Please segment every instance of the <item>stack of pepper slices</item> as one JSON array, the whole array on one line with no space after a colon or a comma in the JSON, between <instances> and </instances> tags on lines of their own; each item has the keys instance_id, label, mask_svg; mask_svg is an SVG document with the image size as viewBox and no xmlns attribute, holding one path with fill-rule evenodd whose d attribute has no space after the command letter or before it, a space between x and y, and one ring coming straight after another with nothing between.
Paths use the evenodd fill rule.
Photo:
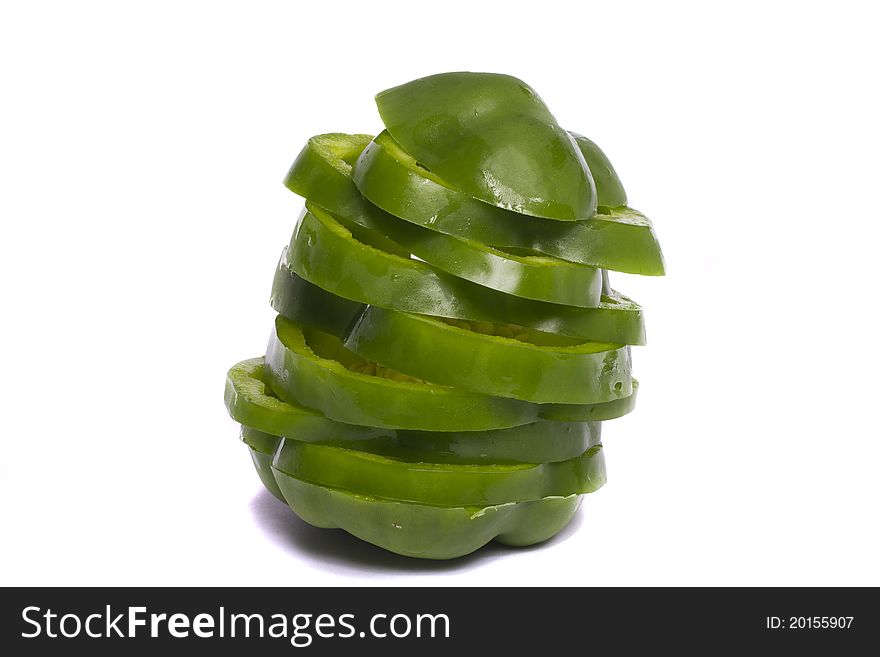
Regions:
<instances>
[{"instance_id":1,"label":"stack of pepper slices","mask_svg":"<svg viewBox=\"0 0 880 657\"><path fill-rule=\"evenodd\" d=\"M240 362L229 371L225 399L265 487L312 526L343 529L364 540L403 555L441 560L468 554L492 540L517 547L542 542L559 532L573 517L584 495L600 488L606 479L600 422L622 416L634 408L638 382L631 377L630 346L646 342L641 307L609 287L606 270L662 276L663 258L650 221L631 207L611 163L591 140L561 128L537 94L519 79L498 74L448 73L420 79L379 93L375 100L387 130L378 135L324 134L309 139L283 182L307 201L275 275L270 302L278 313L265 357Z\"/></svg>"}]
</instances>

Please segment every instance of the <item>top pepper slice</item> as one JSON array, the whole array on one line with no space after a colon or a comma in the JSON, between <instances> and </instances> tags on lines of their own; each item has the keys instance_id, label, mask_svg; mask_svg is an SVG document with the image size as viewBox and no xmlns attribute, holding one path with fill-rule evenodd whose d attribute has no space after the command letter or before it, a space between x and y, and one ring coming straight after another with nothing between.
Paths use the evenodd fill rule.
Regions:
<instances>
[{"instance_id":1,"label":"top pepper slice","mask_svg":"<svg viewBox=\"0 0 880 657\"><path fill-rule=\"evenodd\" d=\"M559 126L547 107L531 87L513 76L485 73L456 72L429 76L381 92L375 97L379 112L388 131L405 150L455 188L479 200L523 214L564 221L587 219L595 214L597 206L596 192L592 176L583 156L568 133Z\"/></svg>"}]
</instances>

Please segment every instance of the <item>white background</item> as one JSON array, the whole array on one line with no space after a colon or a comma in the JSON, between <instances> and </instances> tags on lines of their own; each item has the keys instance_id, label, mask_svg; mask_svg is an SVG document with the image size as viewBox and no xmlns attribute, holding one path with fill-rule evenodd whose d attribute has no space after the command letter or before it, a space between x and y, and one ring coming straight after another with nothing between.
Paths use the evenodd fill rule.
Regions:
<instances>
[{"instance_id":1,"label":"white background","mask_svg":"<svg viewBox=\"0 0 880 657\"><path fill-rule=\"evenodd\" d=\"M213 2L5 2L0 13L0 237L3 448L0 452L0 584L525 585L880 585L877 393L878 170L877 21L869 3L718 3L308 2ZM267 302L272 272L301 204L279 181L309 135L330 131L375 132L381 129L372 94L416 77L448 70L484 70L516 74L536 88L564 126L592 137L610 154L634 205L653 219L668 259L667 278L612 277L612 283L646 307L650 345L633 353L642 388L637 412L605 427L610 483L588 499L573 527L545 546L520 551L491 547L470 558L438 564L396 558L338 532L309 528L262 491L221 400L225 371L234 362L263 352L273 314Z\"/></svg>"}]
</instances>

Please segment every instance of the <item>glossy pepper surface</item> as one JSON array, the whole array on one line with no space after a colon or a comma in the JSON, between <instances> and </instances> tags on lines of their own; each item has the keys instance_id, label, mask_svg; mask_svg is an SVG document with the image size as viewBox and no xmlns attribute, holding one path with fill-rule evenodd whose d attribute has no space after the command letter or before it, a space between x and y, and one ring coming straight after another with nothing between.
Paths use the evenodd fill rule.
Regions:
<instances>
[{"instance_id":1,"label":"glossy pepper surface","mask_svg":"<svg viewBox=\"0 0 880 657\"><path fill-rule=\"evenodd\" d=\"M595 214L597 203L593 179L582 155L569 134L563 130L533 89L513 76L483 73L447 73L426 77L380 92L376 97L378 109L387 130L400 145L450 186L482 201L520 213L564 221L586 219Z\"/></svg>"},{"instance_id":2,"label":"glossy pepper surface","mask_svg":"<svg viewBox=\"0 0 880 657\"><path fill-rule=\"evenodd\" d=\"M542 344L531 341L529 335L511 328L482 327L486 332L472 330L473 326L462 322L458 325L422 315L392 311L373 306L368 308L353 329L346 344L355 353L406 374L433 382L469 390L541 403L599 403L629 396L632 392L629 353L627 347L597 342L566 344Z\"/></svg>"},{"instance_id":3,"label":"glossy pepper surface","mask_svg":"<svg viewBox=\"0 0 880 657\"><path fill-rule=\"evenodd\" d=\"M498 247L524 249L582 264L635 274L662 275L665 270L664 259L650 220L638 211L625 206L625 194L610 164L595 144L579 136L575 139L583 150L589 149L602 175L604 196L608 203L621 203L600 208L600 212L587 220L563 223L534 217L514 216L510 211L486 204L445 186L440 179L424 168L386 133L381 133L362 151L351 172L353 181L368 200L393 215L431 230Z\"/></svg>"},{"instance_id":4,"label":"glossy pepper surface","mask_svg":"<svg viewBox=\"0 0 880 657\"><path fill-rule=\"evenodd\" d=\"M406 431L354 425L337 422L309 409L283 402L268 389L263 370L263 358L240 362L231 369L227 379L226 403L230 416L242 424L242 439L252 448L271 454L282 436L295 436L298 440L348 448L411 461L431 461L466 464L529 463L553 462L574 458L599 442L601 426L598 421L566 421L540 420L508 429L455 432Z\"/></svg>"}]
</instances>

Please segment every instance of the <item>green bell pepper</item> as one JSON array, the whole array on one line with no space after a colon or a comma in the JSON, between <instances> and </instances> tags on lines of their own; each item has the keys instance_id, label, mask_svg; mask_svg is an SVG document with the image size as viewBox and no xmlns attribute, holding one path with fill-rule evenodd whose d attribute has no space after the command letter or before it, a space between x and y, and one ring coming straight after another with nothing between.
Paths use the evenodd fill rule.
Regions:
<instances>
[{"instance_id":1,"label":"green bell pepper","mask_svg":"<svg viewBox=\"0 0 880 657\"><path fill-rule=\"evenodd\" d=\"M452 386L465 390L541 403L563 403L576 404L605 402L632 395L629 352L626 347L595 342L586 342L569 346L550 346L529 342L527 336L509 337L478 332L427 316L394 311L370 306L347 338L346 346L363 357L409 375L435 383Z\"/></svg>"},{"instance_id":2,"label":"green bell pepper","mask_svg":"<svg viewBox=\"0 0 880 657\"><path fill-rule=\"evenodd\" d=\"M387 213L366 201L351 180L351 163L364 149L363 135L318 135L309 140L288 173L284 184L311 202L335 214L337 219L360 241L388 252L406 257L411 253L428 263L455 276L517 296L554 303L587 307L597 306L599 299L599 270L548 256L509 253L483 244L430 230L402 220Z\"/></svg>"},{"instance_id":3,"label":"green bell pepper","mask_svg":"<svg viewBox=\"0 0 880 657\"><path fill-rule=\"evenodd\" d=\"M542 542L552 537L567 525L579 507L582 496L551 497L536 501L483 506L447 507L400 502L308 483L275 470L276 480L290 507L305 522L320 528L340 528L361 539L389 551L406 556L429 559L452 559L471 553L494 539L503 544L514 546L525 546Z\"/></svg>"},{"instance_id":4,"label":"green bell pepper","mask_svg":"<svg viewBox=\"0 0 880 657\"><path fill-rule=\"evenodd\" d=\"M328 212L307 202L307 209L299 223L288 248L282 255L273 287L273 299L292 297L282 289L289 285L293 273L336 295L350 300L396 310L475 321L493 321L520 325L549 333L618 344L645 344L644 325L640 307L622 295L605 296L597 308L582 308L539 302L502 293L438 271L424 263L387 253L360 242ZM284 311L273 303L277 311Z\"/></svg>"},{"instance_id":5,"label":"green bell pepper","mask_svg":"<svg viewBox=\"0 0 880 657\"><path fill-rule=\"evenodd\" d=\"M353 181L368 200L394 216L434 231L501 248L527 249L577 263L622 272L647 275L662 275L665 271L663 256L650 220L632 208L612 206L600 208L600 213L585 221L561 222L515 215L509 211L480 202L447 187L431 172L423 168L386 133L382 132L359 155L351 174ZM610 204L626 199L623 189L612 182L616 177L610 164L598 157L599 149L583 137L575 136L582 150L595 149L591 155L604 181L605 197ZM296 191L337 214L345 214L349 204L339 203L335 208L324 205L303 185Z\"/></svg>"},{"instance_id":6,"label":"green bell pepper","mask_svg":"<svg viewBox=\"0 0 880 657\"><path fill-rule=\"evenodd\" d=\"M308 482L388 499L441 506L460 506L487 505L536 500L551 496L565 496L596 491L606 482L605 467L601 444L595 445L578 457L561 462L538 464L513 464L469 465L404 461L361 451L323 445L286 438L277 448L272 465L275 470Z\"/></svg>"},{"instance_id":7,"label":"green bell pepper","mask_svg":"<svg viewBox=\"0 0 880 657\"><path fill-rule=\"evenodd\" d=\"M433 75L380 92L375 98L379 112L388 131L403 148L452 187L482 201L520 213L556 220L570 221L589 218L596 212L597 202L593 178L580 151L569 134L561 128L538 95L521 80L507 75L462 72Z\"/></svg>"}]
</instances>

